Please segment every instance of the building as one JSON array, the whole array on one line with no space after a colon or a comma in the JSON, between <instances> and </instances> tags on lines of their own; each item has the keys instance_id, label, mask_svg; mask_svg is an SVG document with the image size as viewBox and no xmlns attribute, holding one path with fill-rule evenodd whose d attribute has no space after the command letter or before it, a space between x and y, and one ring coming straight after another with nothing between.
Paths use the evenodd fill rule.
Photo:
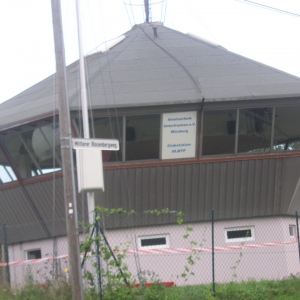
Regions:
<instances>
[{"instance_id":1,"label":"building","mask_svg":"<svg viewBox=\"0 0 300 300\"><path fill-rule=\"evenodd\" d=\"M139 216L143 211L166 208L185 212L185 221L197 228L209 224L213 209L218 230L216 246L281 242L272 255L264 248L257 257L257 268L264 262L269 266L258 272L254 267L250 273L242 273L239 278L279 278L297 273L299 266L294 215L299 208L300 148L300 78L291 75L230 52L222 47L193 36L180 33L158 23L136 25L107 51L93 54L86 58L88 93L90 104L91 138L118 138L122 149L117 152L103 151L105 186L105 193L96 192L96 204L104 207L134 209ZM61 168L55 76L54 74L0 105L0 196L1 200L0 223L6 224L10 261L66 254L66 231ZM108 235L126 243L125 231L134 229L134 241L131 247L143 249L143 247L182 248L190 246L187 241L176 241L173 237L175 219L168 214L160 218L113 216L104 222ZM69 96L73 136L82 137L79 82L79 66L76 62L67 67ZM85 197L78 193L79 221L87 220ZM246 266L253 263L253 252L244 262ZM210 228L203 244L210 246ZM51 251L42 249L48 242L54 245ZM234 257L224 268L230 268L236 262ZM230 280L231 276L225 275L217 281ZM172 275L167 273L162 276L167 282ZM190 282L207 282L207 277ZM173 259L164 255L164 261ZM280 251L280 259L274 253ZM171 269L173 275L179 270ZM3 230L0 241L4 241Z\"/></svg>"}]
</instances>

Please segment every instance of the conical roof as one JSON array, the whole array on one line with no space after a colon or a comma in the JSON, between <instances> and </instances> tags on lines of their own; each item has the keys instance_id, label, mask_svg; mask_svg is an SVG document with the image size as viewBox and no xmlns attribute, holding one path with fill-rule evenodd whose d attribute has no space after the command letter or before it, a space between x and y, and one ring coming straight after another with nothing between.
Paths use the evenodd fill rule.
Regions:
<instances>
[{"instance_id":1,"label":"conical roof","mask_svg":"<svg viewBox=\"0 0 300 300\"><path fill-rule=\"evenodd\" d=\"M177 104L199 102L205 97L205 102L218 101L235 101L300 97L300 78L262 64L228 51L222 47L166 27L161 24L139 24L127 32L124 39L108 51L95 53L86 58L88 97L93 108L130 107ZM51 114L57 109L55 82L55 76L52 75L21 93L0 105L0 129L4 129L10 126ZM79 64L76 62L67 67L68 83L68 91L71 111L80 108L79 70Z\"/></svg>"}]
</instances>

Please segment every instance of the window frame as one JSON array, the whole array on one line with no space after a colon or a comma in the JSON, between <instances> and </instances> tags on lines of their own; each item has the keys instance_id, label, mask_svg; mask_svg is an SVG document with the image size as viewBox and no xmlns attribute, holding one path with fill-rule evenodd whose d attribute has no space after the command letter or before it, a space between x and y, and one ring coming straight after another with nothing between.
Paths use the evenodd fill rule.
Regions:
<instances>
[{"instance_id":1,"label":"window frame","mask_svg":"<svg viewBox=\"0 0 300 300\"><path fill-rule=\"evenodd\" d=\"M41 248L36 248L32 249L29 249L25 251L26 259L26 260L30 260L41 259L42 257L42 253ZM40 253L40 257L38 258L33 258L31 259L29 258L29 254L30 252L34 252L35 251L39 251Z\"/></svg>"},{"instance_id":2,"label":"window frame","mask_svg":"<svg viewBox=\"0 0 300 300\"><path fill-rule=\"evenodd\" d=\"M148 235L138 236L137 239L138 249L158 249L163 249L170 248L170 235L168 234L157 234L152 235ZM166 244L162 245L144 246L142 246L142 240L149 239L155 239L157 238L165 238L166 240Z\"/></svg>"},{"instance_id":3,"label":"window frame","mask_svg":"<svg viewBox=\"0 0 300 300\"><path fill-rule=\"evenodd\" d=\"M249 225L251 226L244 226L232 227L224 228L225 240L226 243L243 242L250 241L254 241L255 239L255 234L254 225ZM250 237L234 238L228 238L228 232L239 231L243 231L245 230L249 230L251 231L251 235Z\"/></svg>"},{"instance_id":4,"label":"window frame","mask_svg":"<svg viewBox=\"0 0 300 300\"><path fill-rule=\"evenodd\" d=\"M296 236L296 226L291 224L289 226L289 234L290 238L295 238ZM293 232L292 233L291 235L291 228Z\"/></svg>"}]
</instances>

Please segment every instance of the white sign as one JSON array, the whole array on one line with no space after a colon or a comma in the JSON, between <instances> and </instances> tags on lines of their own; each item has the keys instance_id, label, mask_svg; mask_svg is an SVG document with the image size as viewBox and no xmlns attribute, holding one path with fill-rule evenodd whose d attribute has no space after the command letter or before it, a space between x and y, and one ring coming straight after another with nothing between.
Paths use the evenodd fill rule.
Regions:
<instances>
[{"instance_id":1,"label":"white sign","mask_svg":"<svg viewBox=\"0 0 300 300\"><path fill-rule=\"evenodd\" d=\"M186 112L166 113L162 115L161 129L162 135L162 139L161 158L164 159L192 158L196 156L196 144L197 122L197 111L189 111L191 112Z\"/></svg>"},{"instance_id":2,"label":"white sign","mask_svg":"<svg viewBox=\"0 0 300 300\"><path fill-rule=\"evenodd\" d=\"M74 138L76 139L72 139L73 143L73 148L76 149L93 149L106 150L115 151L119 150L119 141L114 139L82 139Z\"/></svg>"}]
</instances>

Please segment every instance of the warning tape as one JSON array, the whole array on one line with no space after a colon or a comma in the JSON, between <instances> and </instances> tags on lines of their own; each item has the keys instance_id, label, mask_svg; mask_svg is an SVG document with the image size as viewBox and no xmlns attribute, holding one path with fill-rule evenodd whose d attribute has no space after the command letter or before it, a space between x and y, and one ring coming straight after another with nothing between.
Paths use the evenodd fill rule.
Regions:
<instances>
[{"instance_id":1,"label":"warning tape","mask_svg":"<svg viewBox=\"0 0 300 300\"><path fill-rule=\"evenodd\" d=\"M197 248L178 248L156 249L158 248L148 249L126 250L126 254L148 254L146 255L153 254L184 254L192 252L212 252L213 248L211 247L199 247ZM272 247L293 244L298 243L297 239L292 241L286 242L263 243L257 244L245 244L234 246L214 247L214 251L218 252L231 250L252 249L268 247ZM23 260L11 262L8 263L9 266L24 264L34 264L32 263L51 261L59 259L64 259L69 258L69 254L52 257L48 257L37 259L27 260ZM7 266L7 263L0 263L0 267ZM80 255L83 257L83 254Z\"/></svg>"}]
</instances>

